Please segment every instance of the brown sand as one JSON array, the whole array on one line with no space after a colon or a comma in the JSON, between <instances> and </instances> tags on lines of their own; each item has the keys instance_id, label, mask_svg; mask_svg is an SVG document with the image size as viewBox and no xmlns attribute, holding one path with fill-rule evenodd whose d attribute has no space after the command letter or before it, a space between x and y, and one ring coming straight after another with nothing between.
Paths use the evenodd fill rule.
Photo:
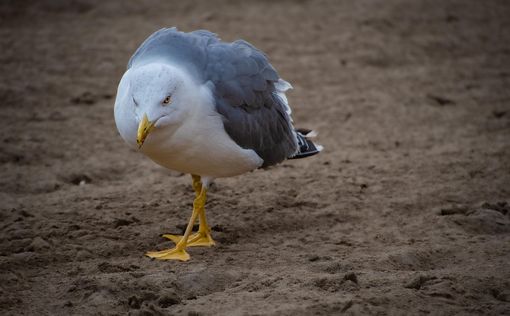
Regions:
<instances>
[{"instance_id":1,"label":"brown sand","mask_svg":"<svg viewBox=\"0 0 510 316\"><path fill-rule=\"evenodd\" d=\"M163 314L192 315L433 314L510 314L510 205L510 147L510 6L507 1L288 1L221 2L27 1L10 0L0 2L0 37L1 165L0 314L24 315L156 315ZM186 31L203 28L219 33L225 41L242 37L266 52L281 75L296 87L289 96L298 126L317 128L326 151L312 158L284 163L272 169L221 180L211 190L208 212L217 248L192 248L189 263L150 261L142 253L172 245L157 235L177 231L189 218L193 196L189 176L164 170L135 151L130 151L117 134L112 113L116 87L130 55L147 36L158 28L175 25Z\"/></svg>"}]
</instances>

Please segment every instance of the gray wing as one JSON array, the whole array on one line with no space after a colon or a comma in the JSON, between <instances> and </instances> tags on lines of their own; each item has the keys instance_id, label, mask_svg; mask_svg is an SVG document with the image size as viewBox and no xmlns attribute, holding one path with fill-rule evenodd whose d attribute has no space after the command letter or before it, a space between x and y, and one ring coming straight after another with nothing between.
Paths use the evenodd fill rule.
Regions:
<instances>
[{"instance_id":1,"label":"gray wing","mask_svg":"<svg viewBox=\"0 0 510 316\"><path fill-rule=\"evenodd\" d=\"M195 78L199 81L205 81L204 72L207 62L207 48L210 43L218 42L219 40L215 34L207 31L197 31L189 33L180 32L175 28L165 28L155 32L144 41L129 60L127 68L142 66L154 62L164 62L177 64L186 69Z\"/></svg>"},{"instance_id":2,"label":"gray wing","mask_svg":"<svg viewBox=\"0 0 510 316\"><path fill-rule=\"evenodd\" d=\"M253 149L264 161L263 167L278 163L295 154L297 149L296 138L284 101L279 98L275 90L275 84L280 78L263 53L245 41L237 41L232 43L215 43L209 46L209 60L206 70L206 75L215 85L216 109L224 118L224 125L225 129L232 139L243 148Z\"/></svg>"},{"instance_id":3,"label":"gray wing","mask_svg":"<svg viewBox=\"0 0 510 316\"><path fill-rule=\"evenodd\" d=\"M203 83L210 83L217 111L222 115L225 130L232 139L241 147L254 150L264 161L263 168L280 162L293 155L297 152L297 141L285 103L276 93L275 84L280 78L276 71L269 62L264 54L246 41L239 40L232 43L221 42L216 35L207 31L197 31L189 33L180 32L174 28L160 30L149 37L134 54L129 63L127 68L160 59L179 63Z\"/></svg>"}]
</instances>

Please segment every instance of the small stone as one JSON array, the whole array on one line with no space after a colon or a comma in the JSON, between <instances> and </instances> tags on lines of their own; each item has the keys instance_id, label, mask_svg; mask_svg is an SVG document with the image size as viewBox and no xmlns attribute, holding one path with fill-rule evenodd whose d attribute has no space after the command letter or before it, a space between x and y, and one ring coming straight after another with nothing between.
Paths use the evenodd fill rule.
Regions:
<instances>
[{"instance_id":1,"label":"small stone","mask_svg":"<svg viewBox=\"0 0 510 316\"><path fill-rule=\"evenodd\" d=\"M38 236L39 237L35 237L29 247L30 248L34 250L39 250L46 249L50 248L50 244L46 241L40 237Z\"/></svg>"},{"instance_id":2,"label":"small stone","mask_svg":"<svg viewBox=\"0 0 510 316\"><path fill-rule=\"evenodd\" d=\"M444 216L454 215L459 214L465 214L470 210L465 206L458 205L454 206L446 208L442 208L439 213L439 215Z\"/></svg>"},{"instance_id":3,"label":"small stone","mask_svg":"<svg viewBox=\"0 0 510 316\"><path fill-rule=\"evenodd\" d=\"M131 296L128 300L128 304L131 308L136 309L140 309L141 305L141 302L139 298L135 296Z\"/></svg>"},{"instance_id":4,"label":"small stone","mask_svg":"<svg viewBox=\"0 0 510 316\"><path fill-rule=\"evenodd\" d=\"M499 118L498 119L503 117L508 112L506 111L496 111L496 110L492 112L492 114L495 118Z\"/></svg>"},{"instance_id":5,"label":"small stone","mask_svg":"<svg viewBox=\"0 0 510 316\"><path fill-rule=\"evenodd\" d=\"M319 256L315 255L311 256L307 259L311 262L314 262L319 260L320 258Z\"/></svg>"},{"instance_id":6,"label":"small stone","mask_svg":"<svg viewBox=\"0 0 510 316\"><path fill-rule=\"evenodd\" d=\"M436 102L437 105L442 106L451 105L455 105L456 103L456 102L452 100L441 96L433 95L427 95L428 98Z\"/></svg>"},{"instance_id":7,"label":"small stone","mask_svg":"<svg viewBox=\"0 0 510 316\"><path fill-rule=\"evenodd\" d=\"M177 304L181 301L179 297L174 291L169 290L164 292L163 293L159 298L158 301L158 305L163 308L166 308L173 305Z\"/></svg>"},{"instance_id":8,"label":"small stone","mask_svg":"<svg viewBox=\"0 0 510 316\"><path fill-rule=\"evenodd\" d=\"M24 217L34 217L33 215L24 210L21 210L20 214Z\"/></svg>"},{"instance_id":9,"label":"small stone","mask_svg":"<svg viewBox=\"0 0 510 316\"><path fill-rule=\"evenodd\" d=\"M344 279L344 280L348 281L347 280L354 282L356 284L358 284L358 280L356 274L352 272L350 273L345 274Z\"/></svg>"},{"instance_id":10,"label":"small stone","mask_svg":"<svg viewBox=\"0 0 510 316\"><path fill-rule=\"evenodd\" d=\"M115 228L119 228L118 227L131 225L133 222L133 221L126 219L116 219L114 223L113 223Z\"/></svg>"},{"instance_id":11,"label":"small stone","mask_svg":"<svg viewBox=\"0 0 510 316\"><path fill-rule=\"evenodd\" d=\"M434 279L434 277L422 275L419 275L404 285L405 288L407 288L419 290L426 282L432 279Z\"/></svg>"},{"instance_id":12,"label":"small stone","mask_svg":"<svg viewBox=\"0 0 510 316\"><path fill-rule=\"evenodd\" d=\"M510 291L505 292L499 291L493 291L493 294L496 299L503 302L510 302Z\"/></svg>"}]
</instances>

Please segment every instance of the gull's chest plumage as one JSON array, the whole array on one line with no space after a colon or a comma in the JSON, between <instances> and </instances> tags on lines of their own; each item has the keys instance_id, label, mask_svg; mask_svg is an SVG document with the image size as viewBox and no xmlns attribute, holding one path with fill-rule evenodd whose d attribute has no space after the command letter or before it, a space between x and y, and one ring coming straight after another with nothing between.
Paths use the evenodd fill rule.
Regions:
<instances>
[{"instance_id":1,"label":"gull's chest plumage","mask_svg":"<svg viewBox=\"0 0 510 316\"><path fill-rule=\"evenodd\" d=\"M240 148L225 132L220 115L211 108L207 107L195 113L174 130L169 128L155 129L147 139L141 151L157 163L167 168L177 171L215 178L233 176L248 172L261 166L263 161L253 150Z\"/></svg>"}]
</instances>

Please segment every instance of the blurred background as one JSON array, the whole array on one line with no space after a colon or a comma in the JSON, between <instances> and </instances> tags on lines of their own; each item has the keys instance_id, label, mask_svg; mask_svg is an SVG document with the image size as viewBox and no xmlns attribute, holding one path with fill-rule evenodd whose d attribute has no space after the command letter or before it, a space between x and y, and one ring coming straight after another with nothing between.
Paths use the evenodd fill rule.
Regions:
<instances>
[{"instance_id":1,"label":"blurred background","mask_svg":"<svg viewBox=\"0 0 510 316\"><path fill-rule=\"evenodd\" d=\"M510 314L510 84L510 5L508 1L406 1L402 0L322 1L4 1L0 1L0 224L0 312L7 314L48 314L219 315L404 314ZM112 114L116 88L130 57L147 36L160 28L175 26L184 31L208 29L227 41L243 38L265 52L281 76L295 87L288 95L296 127L315 128L325 149L320 155L216 182L208 202L209 218L218 246L214 249L191 249L191 262L155 262L143 257L144 251L170 246L159 234L179 231L189 218L193 193L189 176L163 169L125 145L117 133Z\"/></svg>"}]
</instances>

